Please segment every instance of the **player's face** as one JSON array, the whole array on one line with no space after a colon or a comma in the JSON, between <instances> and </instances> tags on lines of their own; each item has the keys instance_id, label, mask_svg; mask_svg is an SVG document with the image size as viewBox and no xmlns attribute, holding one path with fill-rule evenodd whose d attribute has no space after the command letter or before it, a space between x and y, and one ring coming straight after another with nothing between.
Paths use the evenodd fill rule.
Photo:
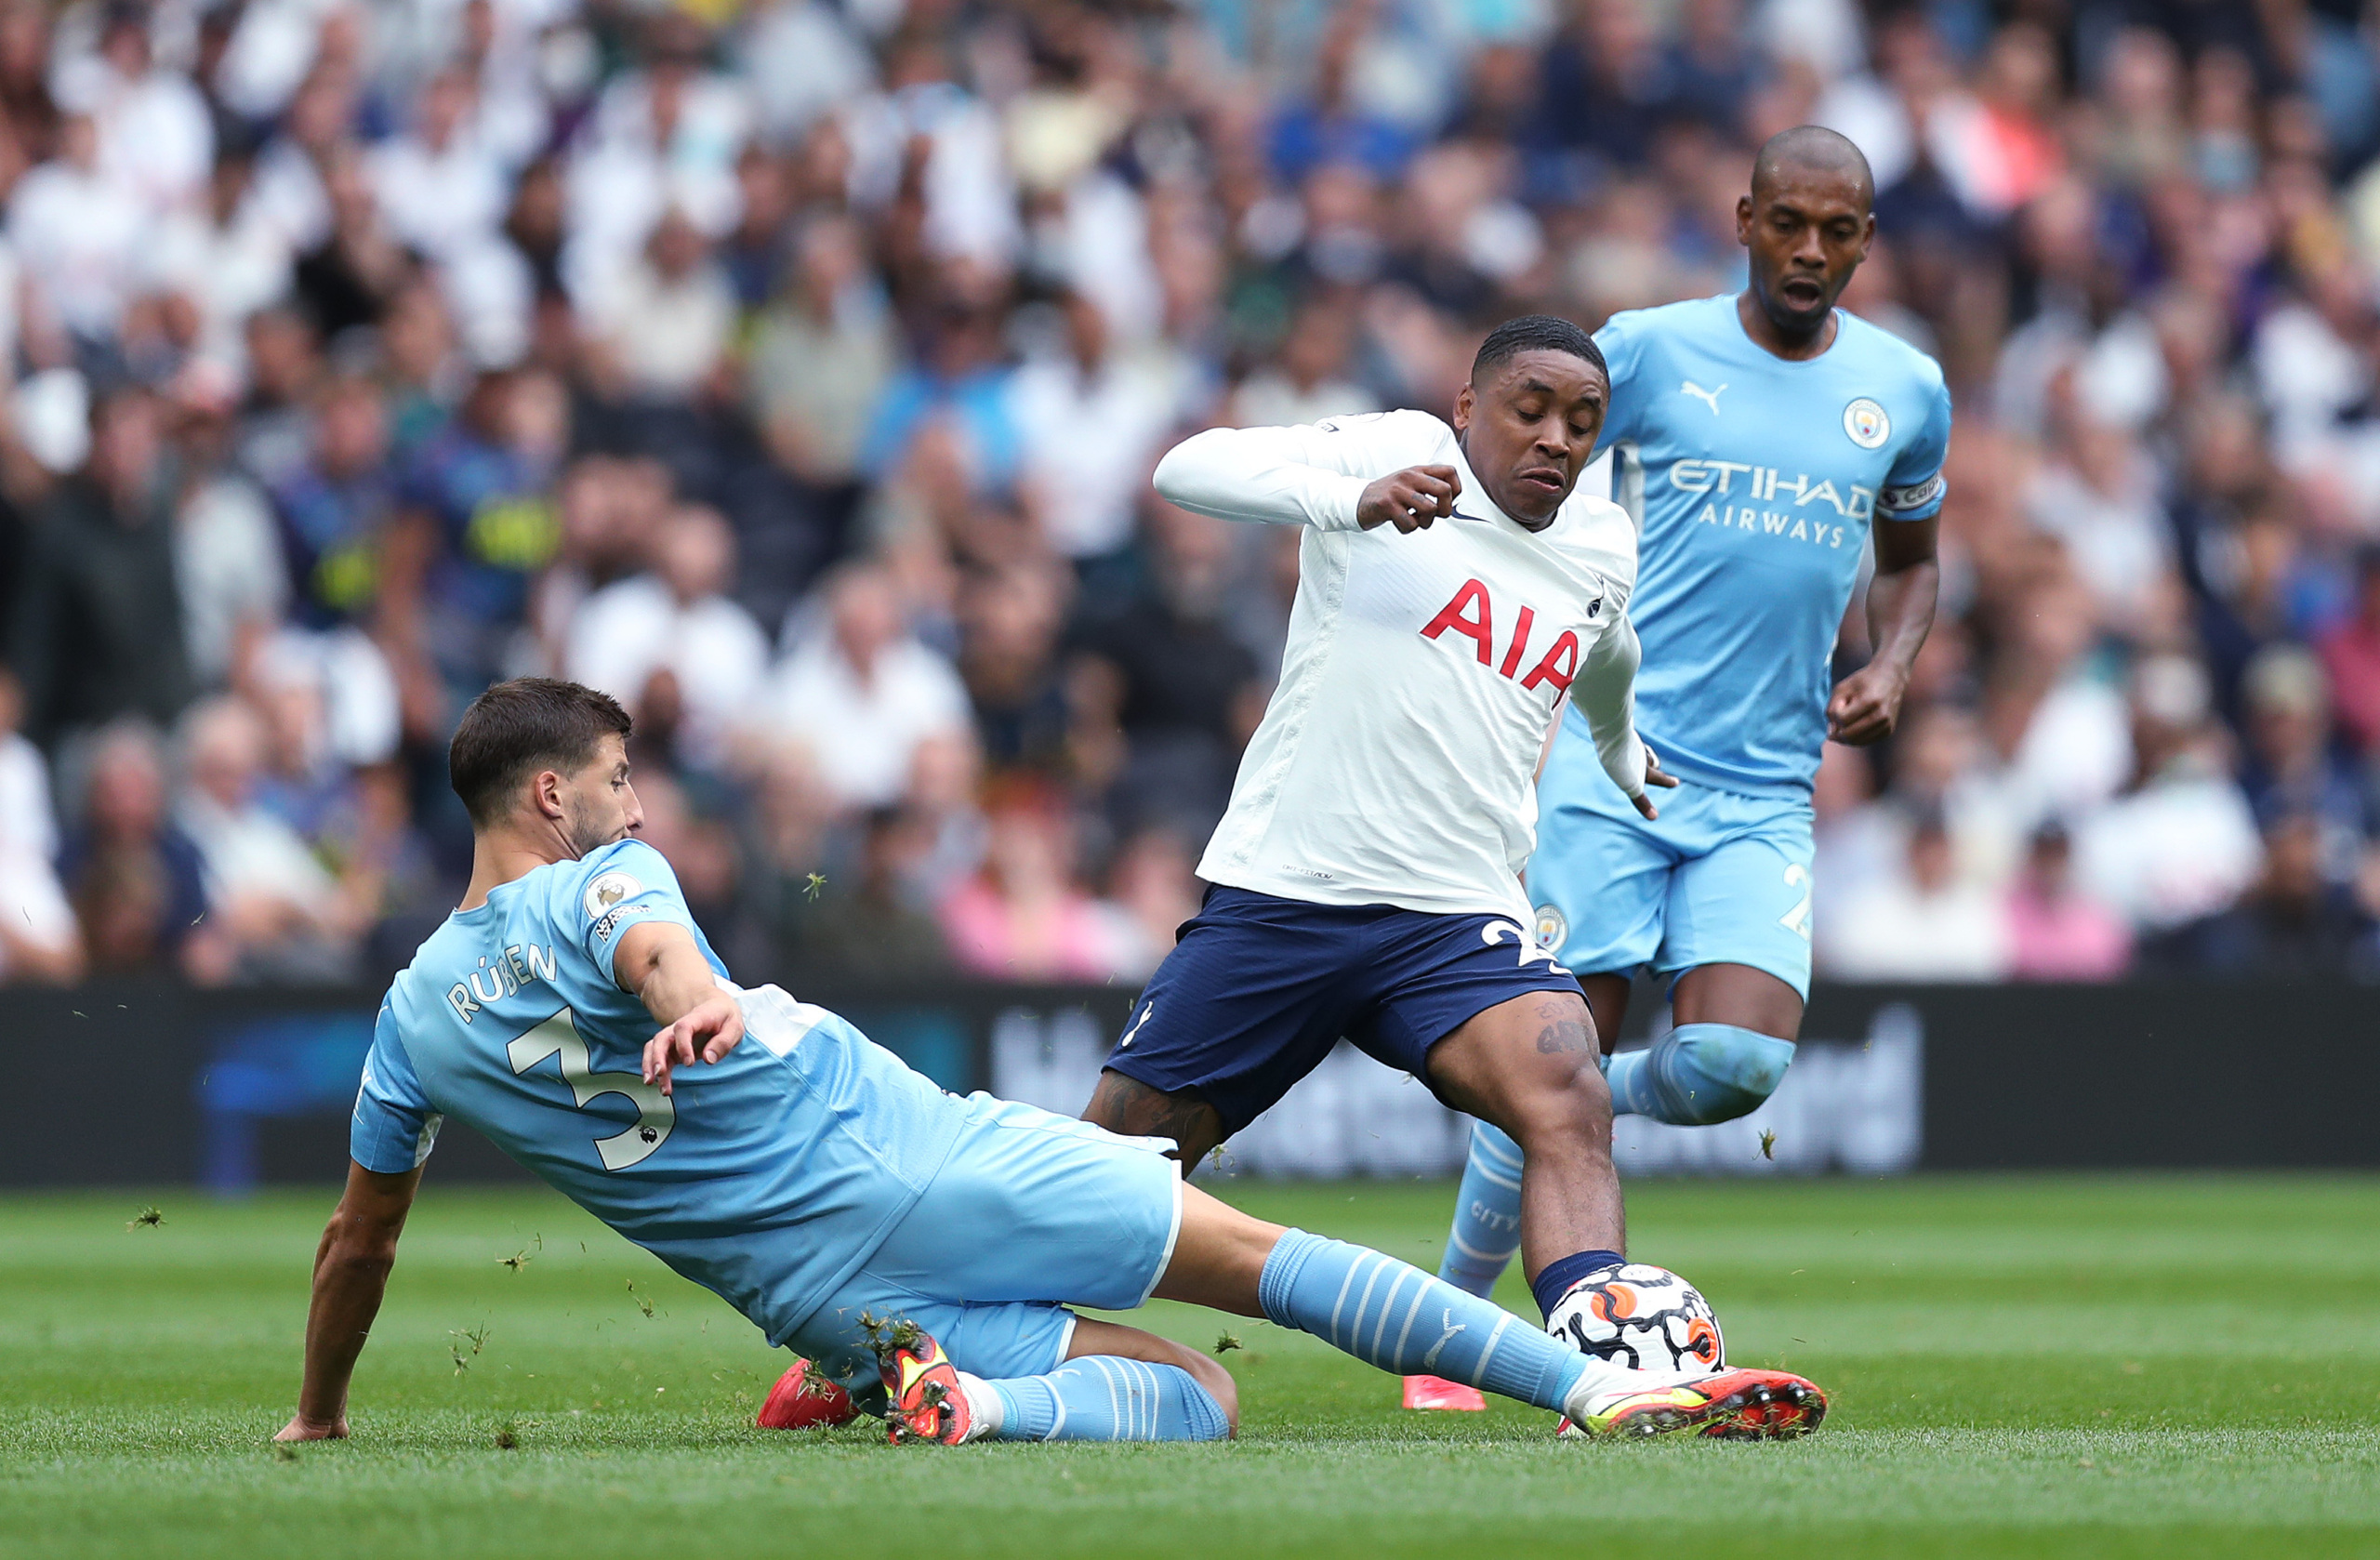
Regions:
<instances>
[{"instance_id":1,"label":"player's face","mask_svg":"<svg viewBox=\"0 0 2380 1560\"><path fill-rule=\"evenodd\" d=\"M645 819L629 778L629 766L622 738L609 734L600 741L595 759L570 778L563 791L564 816L562 822L569 842L580 857L640 831Z\"/></svg>"},{"instance_id":2,"label":"player's face","mask_svg":"<svg viewBox=\"0 0 2380 1560\"><path fill-rule=\"evenodd\" d=\"M1493 503L1507 515L1532 525L1550 520L1570 493L1593 452L1608 407L1610 388L1605 374L1584 360L1563 350L1537 350L1520 352L1493 372L1485 385L1465 385L1459 393L1453 420L1469 464Z\"/></svg>"},{"instance_id":3,"label":"player's face","mask_svg":"<svg viewBox=\"0 0 2380 1560\"><path fill-rule=\"evenodd\" d=\"M1766 186L1739 200L1739 239L1749 250L1751 284L1761 309L1782 333L1805 337L1822 326L1872 242L1876 224L1858 178L1838 172L1789 165L1778 169Z\"/></svg>"}]
</instances>

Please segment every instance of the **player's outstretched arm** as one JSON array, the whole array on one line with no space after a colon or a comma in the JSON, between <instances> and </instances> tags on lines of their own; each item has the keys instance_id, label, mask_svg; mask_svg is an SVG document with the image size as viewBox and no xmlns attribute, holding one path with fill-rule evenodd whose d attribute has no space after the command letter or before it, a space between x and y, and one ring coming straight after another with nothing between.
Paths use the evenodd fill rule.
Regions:
<instances>
[{"instance_id":1,"label":"player's outstretched arm","mask_svg":"<svg viewBox=\"0 0 2380 1560\"><path fill-rule=\"evenodd\" d=\"M1646 819L1656 819L1659 814L1646 787L1674 787L1678 781L1659 769L1658 759L1637 735L1633 724L1633 681L1641 661L1641 648L1631 621L1623 615L1592 643L1572 690L1593 734L1600 760L1606 773Z\"/></svg>"},{"instance_id":2,"label":"player's outstretched arm","mask_svg":"<svg viewBox=\"0 0 2380 1560\"><path fill-rule=\"evenodd\" d=\"M642 1077L670 1094L672 1068L699 1060L713 1064L725 1056L744 1035L741 1008L720 983L691 934L682 925L660 920L635 922L623 933L614 959L614 977L621 988L636 994L661 1028L644 1046Z\"/></svg>"},{"instance_id":3,"label":"player's outstretched arm","mask_svg":"<svg viewBox=\"0 0 2380 1560\"><path fill-rule=\"evenodd\" d=\"M1412 429L1391 416L1310 427L1209 430L1183 441L1162 458L1152 480L1158 493L1181 508L1217 518L1345 531L1392 524L1403 532L1424 528L1451 513L1461 484L1455 468L1441 464L1404 464L1421 449L1411 439Z\"/></svg>"},{"instance_id":4,"label":"player's outstretched arm","mask_svg":"<svg viewBox=\"0 0 2380 1560\"><path fill-rule=\"evenodd\" d=\"M351 1372L382 1302L396 1247L421 1178L419 1168L398 1174L377 1173L351 1160L347 1187L318 1247L306 1336L304 1375L298 1412L274 1438L284 1442L345 1437L349 1433L345 1411Z\"/></svg>"},{"instance_id":5,"label":"player's outstretched arm","mask_svg":"<svg viewBox=\"0 0 2380 1560\"><path fill-rule=\"evenodd\" d=\"M1939 574L1937 551L1937 520L1881 522L1875 528L1876 568L1867 594L1867 617L1874 651L1868 664L1837 684L1826 709L1830 738L1848 745L1862 746L1882 741L1895 730L1914 663L1930 629L1938 600Z\"/></svg>"}]
</instances>

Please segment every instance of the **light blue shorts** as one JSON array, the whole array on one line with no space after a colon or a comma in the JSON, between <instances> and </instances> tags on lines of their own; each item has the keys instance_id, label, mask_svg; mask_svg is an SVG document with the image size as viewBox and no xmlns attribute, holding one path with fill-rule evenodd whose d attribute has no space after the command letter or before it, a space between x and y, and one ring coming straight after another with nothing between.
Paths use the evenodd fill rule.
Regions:
<instances>
[{"instance_id":1,"label":"light blue shorts","mask_svg":"<svg viewBox=\"0 0 2380 1560\"><path fill-rule=\"evenodd\" d=\"M1646 821L1594 761L1563 762L1559 747L1540 786L1539 842L1527 869L1527 889L1538 910L1540 941L1578 974L1627 973L1646 967L1664 978L1712 962L1744 964L1777 976L1806 998L1811 966L1812 810L1806 798L1756 798L1682 783L1676 789L1653 791L1659 820Z\"/></svg>"},{"instance_id":2,"label":"light blue shorts","mask_svg":"<svg viewBox=\"0 0 2380 1560\"><path fill-rule=\"evenodd\" d=\"M801 1326L791 1345L840 1382L873 1382L877 1367L859 1317L912 1320L936 1338L959 1369L998 1380L1046 1373L1064 1361L1077 1318L1067 1304L1124 1311L1144 1304L1170 1263L1181 1219L1182 1182L1168 1140L1120 1136L1079 1120L977 1092L969 1098L969 1121L953 1150L926 1190L863 1268Z\"/></svg>"}]
</instances>

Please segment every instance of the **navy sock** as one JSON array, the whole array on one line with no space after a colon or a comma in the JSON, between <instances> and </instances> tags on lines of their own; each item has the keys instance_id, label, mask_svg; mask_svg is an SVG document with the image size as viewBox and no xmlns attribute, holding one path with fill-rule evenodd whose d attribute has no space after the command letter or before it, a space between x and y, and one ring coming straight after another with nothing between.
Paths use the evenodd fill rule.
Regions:
<instances>
[{"instance_id":1,"label":"navy sock","mask_svg":"<svg viewBox=\"0 0 2380 1560\"><path fill-rule=\"evenodd\" d=\"M1591 1249L1578 1252L1548 1264L1531 1283L1532 1292L1542 1313L1548 1316L1565 1293L1579 1281L1598 1271L1623 1263L1627 1259L1620 1253L1606 1249Z\"/></svg>"}]
</instances>

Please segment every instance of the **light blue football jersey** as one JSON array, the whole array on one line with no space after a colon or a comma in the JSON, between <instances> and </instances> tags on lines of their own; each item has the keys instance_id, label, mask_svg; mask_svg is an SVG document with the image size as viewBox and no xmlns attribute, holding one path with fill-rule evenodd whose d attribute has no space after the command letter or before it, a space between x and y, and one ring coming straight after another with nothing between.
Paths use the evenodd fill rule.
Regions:
<instances>
[{"instance_id":1,"label":"light blue football jersey","mask_svg":"<svg viewBox=\"0 0 2380 1560\"><path fill-rule=\"evenodd\" d=\"M1778 359L1744 334L1733 294L1617 314L1594 336L1610 366L1614 400L1602 442L1617 450L1614 496L1641 511L1639 581L1629 609L1644 652L1635 691L1637 729L1669 770L1690 783L1751 796L1805 796L1818 768L1835 637L1858 574L1873 520L1922 521L1939 512L1952 407L1937 364L1897 337L1845 311L1830 350L1805 363ZM1592 744L1574 706L1557 762L1594 762Z\"/></svg>"},{"instance_id":2,"label":"light blue football jersey","mask_svg":"<svg viewBox=\"0 0 2380 1560\"><path fill-rule=\"evenodd\" d=\"M394 982L380 1011L351 1124L352 1155L366 1170L396 1174L423 1162L444 1116L465 1121L608 1225L730 1302L779 1345L871 1256L942 1166L965 1122L965 1106L826 1010L795 1002L773 986L740 993L748 1034L721 1063L680 1069L669 1097L641 1080L641 1049L657 1028L638 998L617 987L610 972L621 929L641 919L685 925L717 972L727 973L691 919L671 867L652 846L628 839L577 860L547 865L494 890L483 906L452 914Z\"/></svg>"}]
</instances>

